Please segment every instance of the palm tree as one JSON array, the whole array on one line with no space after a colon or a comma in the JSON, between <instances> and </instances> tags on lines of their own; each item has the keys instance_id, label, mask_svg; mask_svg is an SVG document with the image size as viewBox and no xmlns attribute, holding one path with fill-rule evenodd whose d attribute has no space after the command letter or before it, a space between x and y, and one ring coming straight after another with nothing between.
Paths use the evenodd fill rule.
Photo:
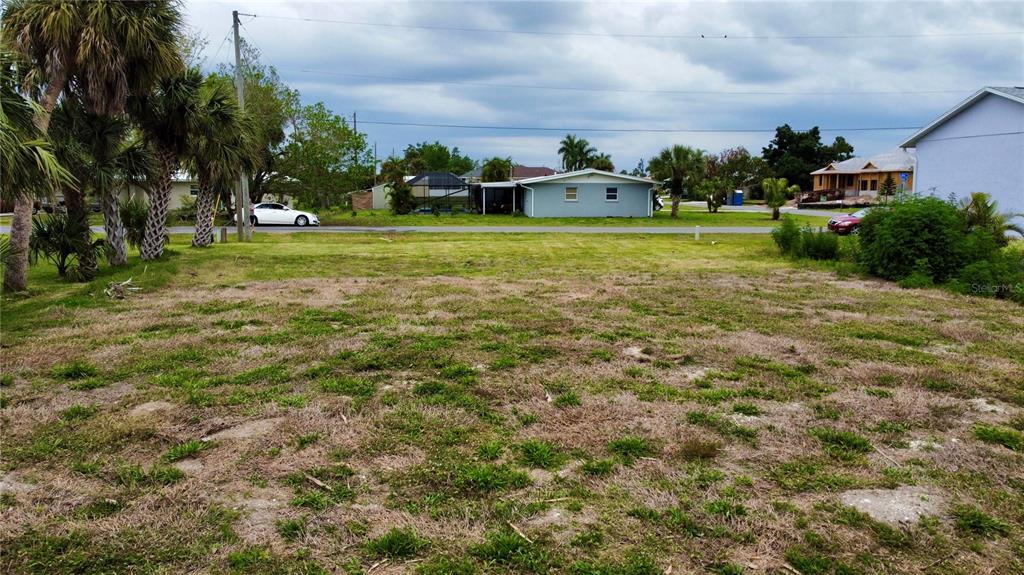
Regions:
<instances>
[{"instance_id":1,"label":"palm tree","mask_svg":"<svg viewBox=\"0 0 1024 575\"><path fill-rule=\"evenodd\" d=\"M1007 214L999 212L998 205L987 193L979 192L973 192L969 197L961 201L960 211L964 218L968 230L981 229L990 231L1000 245L1005 247L1009 242L1006 232L1014 232L1024 236L1024 227L1010 221L1016 217L1024 217L1024 214Z\"/></svg>"},{"instance_id":2,"label":"palm tree","mask_svg":"<svg viewBox=\"0 0 1024 575\"><path fill-rule=\"evenodd\" d=\"M131 132L129 123L125 117L102 116L85 111L76 99L65 99L53 112L50 128L50 136L56 147L62 163L78 176L82 193L91 193L100 200L104 221L109 264L116 266L127 264L126 231L120 215L119 193L130 185L144 187L147 181L152 179L152 158L142 141Z\"/></svg>"},{"instance_id":3,"label":"palm tree","mask_svg":"<svg viewBox=\"0 0 1024 575\"><path fill-rule=\"evenodd\" d=\"M573 134L567 134L560 143L559 154L562 158L562 167L567 171L574 171L584 169L589 163L597 151L586 139L578 138Z\"/></svg>"},{"instance_id":4,"label":"palm tree","mask_svg":"<svg viewBox=\"0 0 1024 575\"><path fill-rule=\"evenodd\" d=\"M790 186L786 178L767 178L762 181L762 187L766 204L768 207L772 208L772 220L778 220L780 216L780 208L786 203L789 195L800 193L800 187L797 185Z\"/></svg>"},{"instance_id":5,"label":"palm tree","mask_svg":"<svg viewBox=\"0 0 1024 575\"><path fill-rule=\"evenodd\" d=\"M675 145L670 148L665 148L656 156L649 161L648 168L653 178L668 183L669 190L672 202L671 217L678 218L678 207L685 193L696 190L697 185L703 177L706 162L705 153L701 150L682 145Z\"/></svg>"},{"instance_id":6,"label":"palm tree","mask_svg":"<svg viewBox=\"0 0 1024 575\"><path fill-rule=\"evenodd\" d=\"M215 205L219 190L230 186L230 181L238 177L246 159L251 157L247 135L250 131L250 127L239 106L231 86L223 76L210 75L204 82L199 92L197 110L197 131L191 138L185 160L186 167L198 177L199 189L196 205L197 214L195 230L192 244L197 247L205 247L212 243Z\"/></svg>"},{"instance_id":7,"label":"palm tree","mask_svg":"<svg viewBox=\"0 0 1024 575\"><path fill-rule=\"evenodd\" d=\"M146 91L158 80L176 72L183 67L177 43L182 24L178 1L170 0L81 2L73 0L8 0L0 20L0 32L16 52L27 60L28 70L23 79L23 88L39 100L43 113L36 115L40 132L47 133L50 114L62 93L73 92L80 97L87 112L118 117L124 111L129 96ZM24 205L24 196L17 196L11 243L28 245L28 238L19 234L28 233L31 205ZM87 218L84 199L78 189L65 188L65 200L69 213L79 218Z\"/></svg>"},{"instance_id":8,"label":"palm tree","mask_svg":"<svg viewBox=\"0 0 1024 575\"><path fill-rule=\"evenodd\" d=\"M179 168L180 160L189 150L189 138L201 132L198 96L203 83L202 74L196 69L189 69L178 75L162 80L148 93L133 99L131 103L131 112L142 131L145 140L152 150L156 162L157 176L151 187L148 197L150 208L140 253L143 260L157 260L163 253L173 173Z\"/></svg>"},{"instance_id":9,"label":"palm tree","mask_svg":"<svg viewBox=\"0 0 1024 575\"><path fill-rule=\"evenodd\" d=\"M609 172L614 172L615 168L610 156L605 153L599 153L590 158L587 163L587 167Z\"/></svg>"},{"instance_id":10,"label":"palm tree","mask_svg":"<svg viewBox=\"0 0 1024 575\"><path fill-rule=\"evenodd\" d=\"M481 172L481 182L496 182L511 180L513 169L513 161L511 157L504 158L498 157L494 157L484 161Z\"/></svg>"},{"instance_id":11,"label":"palm tree","mask_svg":"<svg viewBox=\"0 0 1024 575\"><path fill-rule=\"evenodd\" d=\"M3 286L5 291L20 292L27 290L27 269L30 251L29 246L32 207L35 196L48 194L58 187L73 182L72 175L62 167L43 136L36 120L41 111L38 106L26 100L18 93L15 62L16 58L0 40L0 192L5 201L15 200L15 216L12 220L10 238L4 258Z\"/></svg>"}]
</instances>

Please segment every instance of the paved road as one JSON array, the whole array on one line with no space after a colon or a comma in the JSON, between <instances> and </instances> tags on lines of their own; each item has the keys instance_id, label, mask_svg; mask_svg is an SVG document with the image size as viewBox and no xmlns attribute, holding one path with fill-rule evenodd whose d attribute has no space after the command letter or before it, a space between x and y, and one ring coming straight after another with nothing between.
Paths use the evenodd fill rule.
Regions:
<instances>
[{"instance_id":1,"label":"paved road","mask_svg":"<svg viewBox=\"0 0 1024 575\"><path fill-rule=\"evenodd\" d=\"M413 232L436 233L563 233L588 234L695 234L696 227L638 226L621 227L609 226L404 226L382 227L346 226L329 226L300 228L291 226L260 226L255 229L256 234L269 233L403 233ZM768 227L700 227L701 234L768 234L774 228ZM167 228L170 234L193 234L194 228L190 226L175 226ZM99 233L104 231L102 226L92 226L93 231ZM9 226L0 226L0 233L9 233ZM229 237L234 238L235 229L229 227Z\"/></svg>"}]
</instances>

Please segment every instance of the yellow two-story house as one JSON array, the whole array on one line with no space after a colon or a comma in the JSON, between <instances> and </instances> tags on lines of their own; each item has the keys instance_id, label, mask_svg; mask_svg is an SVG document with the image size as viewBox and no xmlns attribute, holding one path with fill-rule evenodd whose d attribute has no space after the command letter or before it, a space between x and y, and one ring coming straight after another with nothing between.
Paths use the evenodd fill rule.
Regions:
<instances>
[{"instance_id":1,"label":"yellow two-story house","mask_svg":"<svg viewBox=\"0 0 1024 575\"><path fill-rule=\"evenodd\" d=\"M830 196L834 199L862 197L876 197L886 178L891 176L896 186L896 191L913 189L913 175L915 163L915 155L911 152L898 148L888 152L867 158L857 157L838 162L834 162L825 167L811 173L814 192Z\"/></svg>"}]
</instances>

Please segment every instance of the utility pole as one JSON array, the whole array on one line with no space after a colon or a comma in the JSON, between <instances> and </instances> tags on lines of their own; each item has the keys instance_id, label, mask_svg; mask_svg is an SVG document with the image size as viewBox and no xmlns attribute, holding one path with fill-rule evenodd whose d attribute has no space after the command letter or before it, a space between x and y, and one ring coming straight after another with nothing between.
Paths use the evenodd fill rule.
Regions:
<instances>
[{"instance_id":1,"label":"utility pole","mask_svg":"<svg viewBox=\"0 0 1024 575\"><path fill-rule=\"evenodd\" d=\"M239 184L236 189L236 222L239 242L252 241L252 232L248 174L244 170L239 176ZM240 23L238 11L232 11L235 60L235 81L239 106L243 113L245 108L245 94L244 77L242 69L240 40L239 27ZM242 14L248 16L253 16L249 14Z\"/></svg>"}]
</instances>

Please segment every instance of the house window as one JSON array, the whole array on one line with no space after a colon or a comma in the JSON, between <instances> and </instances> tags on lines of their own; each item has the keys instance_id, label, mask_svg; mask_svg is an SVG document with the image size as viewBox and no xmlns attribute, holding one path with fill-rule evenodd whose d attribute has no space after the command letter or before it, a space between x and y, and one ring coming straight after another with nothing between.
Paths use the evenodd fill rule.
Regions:
<instances>
[{"instance_id":1,"label":"house window","mask_svg":"<svg viewBox=\"0 0 1024 575\"><path fill-rule=\"evenodd\" d=\"M564 200L568 202L574 202L578 200L578 195L576 187L566 187L565 190Z\"/></svg>"},{"instance_id":2,"label":"house window","mask_svg":"<svg viewBox=\"0 0 1024 575\"><path fill-rule=\"evenodd\" d=\"M878 181L877 179L874 179L870 180L870 189L873 191L877 190L878 185Z\"/></svg>"},{"instance_id":3,"label":"house window","mask_svg":"<svg viewBox=\"0 0 1024 575\"><path fill-rule=\"evenodd\" d=\"M865 192L868 188L868 181L866 180L861 180L860 183L860 189Z\"/></svg>"},{"instance_id":4,"label":"house window","mask_svg":"<svg viewBox=\"0 0 1024 575\"><path fill-rule=\"evenodd\" d=\"M846 186L851 187L854 185L854 177L853 175L850 175L846 176L847 181Z\"/></svg>"},{"instance_id":5,"label":"house window","mask_svg":"<svg viewBox=\"0 0 1024 575\"><path fill-rule=\"evenodd\" d=\"M189 192L191 196L197 196L199 192L199 186L196 184L191 184L190 187Z\"/></svg>"},{"instance_id":6,"label":"house window","mask_svg":"<svg viewBox=\"0 0 1024 575\"><path fill-rule=\"evenodd\" d=\"M606 189L606 202L618 202L618 192L617 188L611 187Z\"/></svg>"}]
</instances>

